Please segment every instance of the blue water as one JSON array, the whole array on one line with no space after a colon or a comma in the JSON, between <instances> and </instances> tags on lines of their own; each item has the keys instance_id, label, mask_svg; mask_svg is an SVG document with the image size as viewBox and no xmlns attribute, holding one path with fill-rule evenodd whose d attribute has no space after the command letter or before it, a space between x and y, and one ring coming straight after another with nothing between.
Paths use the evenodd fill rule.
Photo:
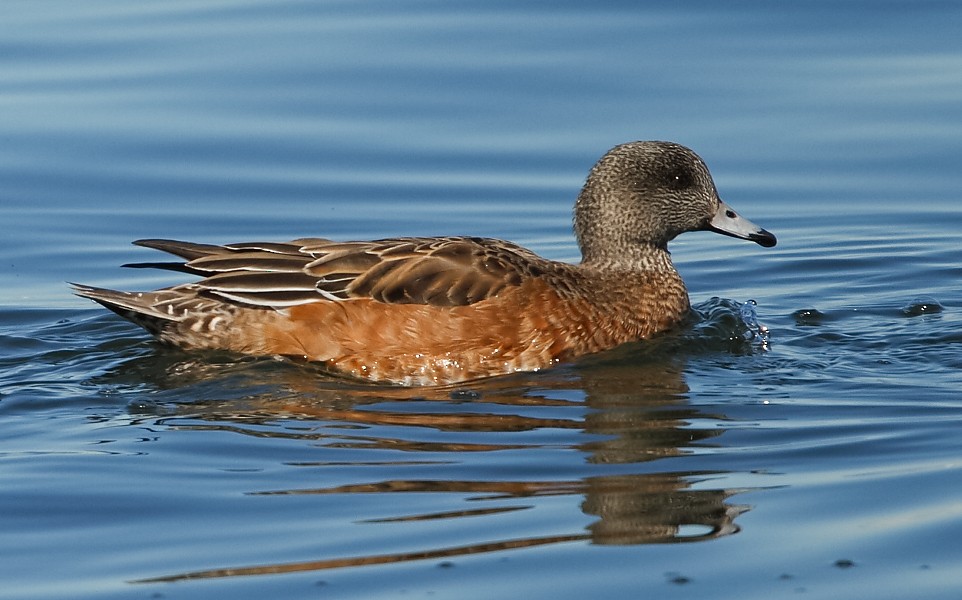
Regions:
<instances>
[{"instance_id":1,"label":"blue water","mask_svg":"<svg viewBox=\"0 0 962 600\"><path fill-rule=\"evenodd\" d=\"M962 243L962 169L962 5L946 2L525 3L176 1L160 3L6 1L0 13L0 598L448 597L959 598L962 588ZM172 237L205 242L464 234L509 238L553 259L577 261L569 210L589 167L609 146L635 139L670 139L692 147L708 162L723 199L780 239L771 249L707 233L685 234L671 246L700 318L657 342L631 345L549 371L490 380L451 391L376 388L330 378L307 365L213 353L191 354L153 344L142 331L69 292L65 280L138 291L184 280L177 274L118 268L157 256L128 242L141 237ZM752 298L769 340L751 338L737 311Z\"/></svg>"}]
</instances>

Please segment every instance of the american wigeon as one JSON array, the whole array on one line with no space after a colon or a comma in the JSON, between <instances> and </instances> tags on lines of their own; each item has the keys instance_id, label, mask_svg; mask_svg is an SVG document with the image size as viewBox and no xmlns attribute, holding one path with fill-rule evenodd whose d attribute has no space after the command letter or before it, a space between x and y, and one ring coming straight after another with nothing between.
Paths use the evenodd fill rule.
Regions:
<instances>
[{"instance_id":1,"label":"american wigeon","mask_svg":"<svg viewBox=\"0 0 962 600\"><path fill-rule=\"evenodd\" d=\"M685 285L673 265L666 244L683 231L710 230L772 247L777 238L738 215L720 199L706 165L691 149L670 142L641 141L620 145L607 152L591 170L574 207L574 229L583 258L579 265L547 260L518 245L501 240L472 237L402 238L348 242L309 238L282 243L249 243L211 245L156 239L133 242L180 256L184 262L134 264L169 268L201 276L201 280L155 291L131 293L77 285L75 291L141 326L161 340L185 348L223 349L257 355L286 355L323 363L333 371L373 381L410 385L439 385L519 371L535 370L632 341L645 339L678 325L691 308Z\"/></svg>"}]
</instances>

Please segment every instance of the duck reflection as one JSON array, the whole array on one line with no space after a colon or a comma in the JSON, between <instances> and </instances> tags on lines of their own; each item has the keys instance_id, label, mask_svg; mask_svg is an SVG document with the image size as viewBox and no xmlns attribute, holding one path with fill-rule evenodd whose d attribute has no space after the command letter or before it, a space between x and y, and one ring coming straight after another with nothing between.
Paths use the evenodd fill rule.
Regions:
<instances>
[{"instance_id":1,"label":"duck reflection","mask_svg":"<svg viewBox=\"0 0 962 600\"><path fill-rule=\"evenodd\" d=\"M238 389L271 389L269 394L254 394L230 400L207 399L176 407L158 421L177 429L220 429L253 436L300 438L328 451L343 448L371 450L371 461L306 460L289 465L311 470L376 465L397 474L414 465L436 466L437 474L474 472L458 468L472 453L549 450L576 452L576 470L586 473L585 477L554 480L537 479L391 478L338 485L247 491L256 496L452 494L469 503L464 509L362 518L355 523L439 521L469 517L496 518L500 515L537 508L538 498L556 496L580 497L580 511L596 519L583 529L544 536L490 540L411 553L380 554L192 572L150 579L156 581L300 571L443 558L558 543L631 544L676 543L709 540L738 532L735 520L748 507L728 503L731 496L744 490L714 489L710 483L724 473L676 472L656 468L652 462L692 452L692 446L724 433L724 416L705 413L689 405L682 360L641 360L630 349L545 373L495 379L459 389L412 390L371 386L331 380L318 390L318 376L308 368L286 367L266 370L256 365L244 375L255 380L270 373L268 382L238 384ZM185 388L168 377L164 379L183 399ZM156 407L141 406L144 416L157 421ZM311 426L279 429L276 423L293 421ZM546 445L544 435L532 437L523 432L556 433ZM185 387L204 386L205 375ZM713 427L692 427L693 422L711 422ZM181 377L192 370L177 367ZM387 499L384 506L398 506Z\"/></svg>"}]
</instances>

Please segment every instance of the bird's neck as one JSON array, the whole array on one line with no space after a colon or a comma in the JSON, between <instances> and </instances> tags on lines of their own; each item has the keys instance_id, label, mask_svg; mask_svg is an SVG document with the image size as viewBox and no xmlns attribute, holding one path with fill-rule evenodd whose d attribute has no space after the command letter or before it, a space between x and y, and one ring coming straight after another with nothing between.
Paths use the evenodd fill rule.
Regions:
<instances>
[{"instance_id":1,"label":"bird's neck","mask_svg":"<svg viewBox=\"0 0 962 600\"><path fill-rule=\"evenodd\" d=\"M641 272L676 273L667 246L652 244L633 244L614 251L592 251L586 248L583 254L582 266L586 269L619 272Z\"/></svg>"}]
</instances>

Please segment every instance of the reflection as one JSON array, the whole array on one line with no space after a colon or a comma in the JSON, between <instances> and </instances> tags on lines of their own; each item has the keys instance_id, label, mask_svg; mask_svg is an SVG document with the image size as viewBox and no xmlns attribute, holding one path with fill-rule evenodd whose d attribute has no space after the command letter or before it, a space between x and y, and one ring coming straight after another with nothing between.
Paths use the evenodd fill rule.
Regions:
<instances>
[{"instance_id":1,"label":"reflection","mask_svg":"<svg viewBox=\"0 0 962 600\"><path fill-rule=\"evenodd\" d=\"M560 535L546 537L509 540L415 552L365 556L246 567L215 569L138 580L131 583L148 583L171 582L187 580L289 573L325 570L339 568L378 565L424 560L448 558L501 551L535 547L545 545L586 540L587 535Z\"/></svg>"},{"instance_id":2,"label":"reflection","mask_svg":"<svg viewBox=\"0 0 962 600\"><path fill-rule=\"evenodd\" d=\"M486 481L428 480L393 480L369 484L352 484L328 488L305 489L253 492L252 495L298 495L307 494L414 493L435 493L440 492L466 494L466 500L494 500L510 498L571 494L581 492L583 488L582 482L546 482L530 481L522 482Z\"/></svg>"},{"instance_id":3,"label":"reflection","mask_svg":"<svg viewBox=\"0 0 962 600\"><path fill-rule=\"evenodd\" d=\"M450 511L398 517L365 519L357 522L368 523L382 523L423 521L445 519L483 516L501 513L506 513L531 508L528 506L506 506L498 507L469 510Z\"/></svg>"},{"instance_id":4,"label":"reflection","mask_svg":"<svg viewBox=\"0 0 962 600\"><path fill-rule=\"evenodd\" d=\"M724 433L725 416L709 414L689 405L683 359L659 359L649 345L643 349L628 347L548 372L501 378L456 388L416 390L371 386L327 378L307 367L255 360L242 369L235 363L223 366L237 390L252 392L225 401L230 389L222 378L215 387L222 396L177 404L137 405L140 417L179 430L219 430L247 436L300 440L329 460L307 460L285 463L288 467L306 470L303 481L354 480L340 485L246 490L252 496L282 498L292 496L372 495L384 499L381 508L395 514L361 516L348 527L411 522L442 522L471 517L491 520L489 539L414 552L332 557L293 563L258 565L175 574L146 580L158 581L304 571L451 557L560 543L627 544L678 543L710 540L739 531L735 519L749 507L728 503L731 496L744 490L712 487L712 480L724 480L727 473L653 470L651 462L692 453L702 443ZM509 526L499 526L499 517L540 509L546 497L570 497L581 512L596 519L571 531L561 522L557 532L519 539L508 534ZM512 471L513 477L485 479L463 477L478 470L463 465L485 460L487 453L507 451L553 457L560 463ZM399 506L412 507L412 503L391 500L405 494L449 495L472 506L451 510L397 512ZM197 380L176 389L176 398L211 385L207 377L178 366L178 375ZM585 474L568 479L520 478L517 473L556 472ZM403 477L405 469L429 467L436 478ZM358 481L358 472L391 475ZM353 469L347 476L331 469Z\"/></svg>"},{"instance_id":5,"label":"reflection","mask_svg":"<svg viewBox=\"0 0 962 600\"><path fill-rule=\"evenodd\" d=\"M748 506L726 505L726 500L737 490L690 490L693 476L681 477L676 474L658 474L654 475L631 475L594 478L589 481L582 508L585 513L595 515L601 518L589 526L594 542L600 544L629 544L700 541L728 535L739 531L733 520L747 510Z\"/></svg>"}]
</instances>

